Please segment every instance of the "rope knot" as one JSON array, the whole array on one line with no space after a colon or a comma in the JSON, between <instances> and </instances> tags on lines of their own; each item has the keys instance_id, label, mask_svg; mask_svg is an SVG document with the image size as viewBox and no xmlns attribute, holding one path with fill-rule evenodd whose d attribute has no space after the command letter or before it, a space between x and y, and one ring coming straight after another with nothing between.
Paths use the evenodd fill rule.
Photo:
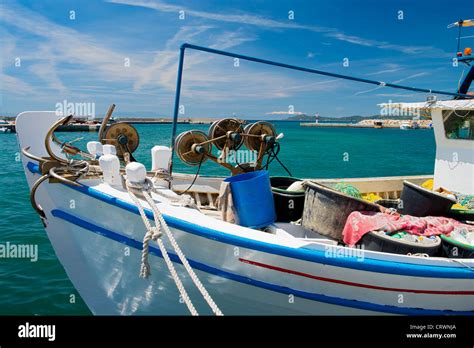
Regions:
<instances>
[{"instance_id":1,"label":"rope knot","mask_svg":"<svg viewBox=\"0 0 474 348\"><path fill-rule=\"evenodd\" d=\"M151 237L152 240L157 241L159 237L160 238L161 238L163 234L160 230L160 227L158 226L153 226L155 227L151 227L151 228L148 232L150 233Z\"/></svg>"},{"instance_id":2,"label":"rope knot","mask_svg":"<svg viewBox=\"0 0 474 348\"><path fill-rule=\"evenodd\" d=\"M148 178L142 183L130 182L127 178L126 183L127 188L133 192L134 193L139 195L143 195L143 191L144 192L150 193L153 189L153 185L152 181Z\"/></svg>"}]
</instances>

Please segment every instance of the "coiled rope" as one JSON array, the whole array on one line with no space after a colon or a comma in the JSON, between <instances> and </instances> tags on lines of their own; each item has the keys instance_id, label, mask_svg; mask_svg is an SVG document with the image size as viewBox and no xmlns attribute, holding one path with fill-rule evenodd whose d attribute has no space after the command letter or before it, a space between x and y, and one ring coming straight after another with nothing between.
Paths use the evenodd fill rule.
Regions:
<instances>
[{"instance_id":1,"label":"coiled rope","mask_svg":"<svg viewBox=\"0 0 474 348\"><path fill-rule=\"evenodd\" d=\"M184 267L192 280L215 315L222 316L223 314L195 273L175 239L172 233L150 194L149 193L153 185L148 179L144 185L137 185L130 183L127 179L126 183L127 189L132 199L137 206L143 221L147 229L143 242L142 257L141 262L140 277L146 278L151 274L150 267L148 260L149 248L149 244L152 239L157 242L164 259L180 293L182 298L192 315L199 315L191 301L170 259L166 249L160 237L162 236L161 229L163 230ZM134 191L143 196L152 209L155 223L155 227L152 227L139 200L135 195Z\"/></svg>"}]
</instances>

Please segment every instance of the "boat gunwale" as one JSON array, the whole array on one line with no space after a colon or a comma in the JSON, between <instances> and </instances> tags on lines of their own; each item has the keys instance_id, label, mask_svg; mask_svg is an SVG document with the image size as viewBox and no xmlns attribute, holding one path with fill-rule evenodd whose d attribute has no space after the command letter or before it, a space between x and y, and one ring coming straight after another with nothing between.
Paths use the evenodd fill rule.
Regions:
<instances>
[{"instance_id":1,"label":"boat gunwale","mask_svg":"<svg viewBox=\"0 0 474 348\"><path fill-rule=\"evenodd\" d=\"M474 271L466 266L436 265L427 265L389 260L382 260L365 257L361 263L356 257L344 256L333 258L327 257L323 251L302 247L296 248L262 241L229 233L204 226L194 224L190 222L167 214L163 214L164 219L171 227L206 238L224 243L296 259L339 267L372 272L392 274L406 276L418 276L432 278L474 279ZM61 183L63 185L104 202L138 215L138 207L124 200L87 185L73 186ZM30 161L26 167L33 173L38 174L39 169L38 165ZM145 207L146 216L153 220L153 212ZM342 245L335 248L347 248Z\"/></svg>"}]
</instances>

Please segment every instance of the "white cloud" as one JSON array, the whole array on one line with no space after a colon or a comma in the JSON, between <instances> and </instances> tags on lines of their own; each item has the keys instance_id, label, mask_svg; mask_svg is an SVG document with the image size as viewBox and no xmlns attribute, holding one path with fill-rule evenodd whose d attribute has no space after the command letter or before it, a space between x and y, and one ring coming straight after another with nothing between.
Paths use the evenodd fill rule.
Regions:
<instances>
[{"instance_id":1,"label":"white cloud","mask_svg":"<svg viewBox=\"0 0 474 348\"><path fill-rule=\"evenodd\" d=\"M98 42L96 38L85 33L55 23L45 17L23 7L1 5L0 20L22 32L21 47L16 48L12 46L8 49L8 59L12 59L14 53L20 55L23 63L29 74L23 73L14 77L14 72L3 82L6 90L28 90L31 98L44 97L49 103L56 98L70 97L87 99L106 98L108 92L108 101L118 95L136 95L136 99L143 101L145 97L157 96L153 99L170 105L175 88L178 57L178 46L184 41L203 42L212 48L229 49L257 39L243 30L227 31L217 30L211 25L184 26L174 35L164 42L163 49L131 52L125 52L107 47L106 43ZM301 78L288 76L278 73L261 71L258 66L245 63L243 69L234 69L232 59L213 56L202 52L188 51L185 60L185 75L183 85L183 97L201 101L221 102L234 101L239 98L258 99L284 98L298 92L318 89L319 82L302 84ZM124 67L124 58L129 58L131 63L130 67ZM11 36L11 42L15 42L15 37Z\"/></svg>"},{"instance_id":2,"label":"white cloud","mask_svg":"<svg viewBox=\"0 0 474 348\"><path fill-rule=\"evenodd\" d=\"M355 36L347 35L343 33L338 32L334 32L332 33L328 33L327 36L334 38L338 40L347 42L358 45L371 47L373 46L377 46L378 44L376 41L370 40Z\"/></svg>"},{"instance_id":3,"label":"white cloud","mask_svg":"<svg viewBox=\"0 0 474 348\"><path fill-rule=\"evenodd\" d=\"M428 72L419 72L421 73L416 73L403 78L392 82L393 83L397 84L398 83L403 82L407 80L413 79L418 77L430 75L430 73Z\"/></svg>"},{"instance_id":4,"label":"white cloud","mask_svg":"<svg viewBox=\"0 0 474 348\"><path fill-rule=\"evenodd\" d=\"M396 84L412 79L423 76L430 75L430 73L426 72L419 72L421 73L416 73L408 76L401 79L396 80L390 83ZM381 85L379 85L375 87L370 89L361 91L354 93L354 97L355 96L371 92L385 87Z\"/></svg>"},{"instance_id":5,"label":"white cloud","mask_svg":"<svg viewBox=\"0 0 474 348\"><path fill-rule=\"evenodd\" d=\"M25 70L16 76L15 71L0 70L4 91L15 94L27 93L30 97L61 98L66 95L93 100L98 96L108 100L127 96L127 103L134 107L157 106L170 105L175 87L179 44L190 41L221 49L229 49L257 39L242 29L231 31L224 31L213 25L183 25L174 36L162 42L161 47L143 51L137 50L129 52L117 47L111 49L107 42L99 41L96 37L53 22L45 17L23 7L0 3L0 20L8 25L0 31L2 38L2 54L6 60L13 61L15 56L20 56ZM233 69L232 59L213 56L205 53L190 50L186 52L183 97L206 102L234 102L240 98L257 99L287 98L306 92L323 92L340 88L345 81L326 80L313 82L311 78L302 80L301 75L281 73L277 70L260 70L259 66L241 62L242 69ZM299 29L317 31L335 39L367 46L378 46L378 42L338 33L334 29L300 25L293 23L285 23L246 14L231 15L210 13L185 9L188 15L219 21L224 21L280 29ZM149 1L115 0L116 3L144 4L146 8L154 5L158 11L173 12L178 10L178 6ZM6 31L12 26L20 33L17 37ZM395 71L396 67L384 65L384 72ZM130 58L131 67L124 67L124 58Z\"/></svg>"},{"instance_id":6,"label":"white cloud","mask_svg":"<svg viewBox=\"0 0 474 348\"><path fill-rule=\"evenodd\" d=\"M367 76L371 76L380 75L384 74L397 72L402 70L405 69L397 64L392 64L388 63L390 64L384 64L384 68L381 70L365 74Z\"/></svg>"},{"instance_id":7,"label":"white cloud","mask_svg":"<svg viewBox=\"0 0 474 348\"><path fill-rule=\"evenodd\" d=\"M25 95L29 94L34 93L34 88L29 84L25 82L20 79L6 74L2 72L0 74L1 81L0 85L0 89L2 93L8 92L20 95Z\"/></svg>"},{"instance_id":8,"label":"white cloud","mask_svg":"<svg viewBox=\"0 0 474 348\"><path fill-rule=\"evenodd\" d=\"M150 52L123 52L110 48L99 42L95 38L70 28L56 24L44 17L25 8L17 6L7 6L2 4L0 8L0 20L29 34L34 35L35 39L23 42L22 49L15 49L14 45L15 39L11 34L5 34L5 39L9 43L2 46L2 54L12 61L14 56L13 51L21 57L24 66L29 66L28 71L34 76L42 80L46 87L62 93L70 92L70 88L74 87L65 82L70 77L103 83L112 82L129 83L135 92L148 88L161 87L168 91L174 91L178 56L178 47L183 41L202 39L203 34L211 37L212 26L184 26L164 44L164 49ZM255 38L240 31L228 32L224 31L212 34L212 47L223 49L232 48ZM209 55L205 56L195 52L186 55L186 70L209 60ZM204 81L204 72L187 77L188 86ZM125 67L125 59L130 59L130 67ZM4 82L5 86L14 80L9 79ZM14 81L20 81L20 75ZM214 76L214 81L219 79ZM82 87L82 91L87 91Z\"/></svg>"},{"instance_id":9,"label":"white cloud","mask_svg":"<svg viewBox=\"0 0 474 348\"><path fill-rule=\"evenodd\" d=\"M322 33L326 36L337 40L368 47L374 47L402 52L409 54L415 54L430 52L433 54L443 52L430 46L409 46L389 43L384 41L371 40L357 36L345 34L337 29L328 27L312 25L305 25L289 21L284 22L271 19L260 16L243 13L235 14L228 14L193 10L184 6L172 5L159 0L107 0L108 2L118 4L147 8L162 12L174 13L178 16L179 11L184 11L185 15L188 16L210 20L232 23L258 26L259 28L274 29L296 29Z\"/></svg>"},{"instance_id":10,"label":"white cloud","mask_svg":"<svg viewBox=\"0 0 474 348\"><path fill-rule=\"evenodd\" d=\"M28 69L30 72L46 82L49 87L62 93L67 92L67 89L59 77L53 63L49 62L46 62L29 65Z\"/></svg>"},{"instance_id":11,"label":"white cloud","mask_svg":"<svg viewBox=\"0 0 474 348\"><path fill-rule=\"evenodd\" d=\"M132 79L133 75L123 66L125 55L104 47L92 38L75 30L55 24L44 17L24 8L16 6L12 8L0 4L0 19L4 22L36 37L24 43L22 48L17 48L16 52L24 62L32 62L33 64L30 68L31 73L44 80L48 87L64 92L66 88L58 72L58 66L63 63L83 68L87 67L89 74L111 80L116 80L125 78ZM68 69L60 69L64 72Z\"/></svg>"},{"instance_id":12,"label":"white cloud","mask_svg":"<svg viewBox=\"0 0 474 348\"><path fill-rule=\"evenodd\" d=\"M354 96L355 96L367 93L383 88L383 86L376 86L376 87L366 90L356 92L355 94L354 92Z\"/></svg>"},{"instance_id":13,"label":"white cloud","mask_svg":"<svg viewBox=\"0 0 474 348\"><path fill-rule=\"evenodd\" d=\"M189 16L211 20L234 23L253 25L261 27L279 29L306 29L310 28L312 31L325 32L329 30L327 28L314 26L307 26L292 22L282 22L258 16L247 14L224 14L194 10L181 6L168 4L161 1L139 0L108 0L107 2L118 4L141 7L147 8L162 12L175 13L177 16L180 11L184 11L185 16Z\"/></svg>"}]
</instances>

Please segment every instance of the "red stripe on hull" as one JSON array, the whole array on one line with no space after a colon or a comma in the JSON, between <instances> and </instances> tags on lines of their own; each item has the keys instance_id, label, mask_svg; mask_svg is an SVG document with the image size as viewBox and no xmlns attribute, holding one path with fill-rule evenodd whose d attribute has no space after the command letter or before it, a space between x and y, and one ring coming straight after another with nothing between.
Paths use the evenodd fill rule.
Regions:
<instances>
[{"instance_id":1,"label":"red stripe on hull","mask_svg":"<svg viewBox=\"0 0 474 348\"><path fill-rule=\"evenodd\" d=\"M431 294L442 295L474 295L474 291L450 291L428 290L408 289L394 288L384 287L366 284L352 282L341 280L322 277L309 274L293 270L283 268L262 263L250 260L239 258L241 262L256 266L281 272L317 280L321 281L334 283L346 285L356 287L372 289L386 291L401 292L412 293Z\"/></svg>"}]
</instances>

